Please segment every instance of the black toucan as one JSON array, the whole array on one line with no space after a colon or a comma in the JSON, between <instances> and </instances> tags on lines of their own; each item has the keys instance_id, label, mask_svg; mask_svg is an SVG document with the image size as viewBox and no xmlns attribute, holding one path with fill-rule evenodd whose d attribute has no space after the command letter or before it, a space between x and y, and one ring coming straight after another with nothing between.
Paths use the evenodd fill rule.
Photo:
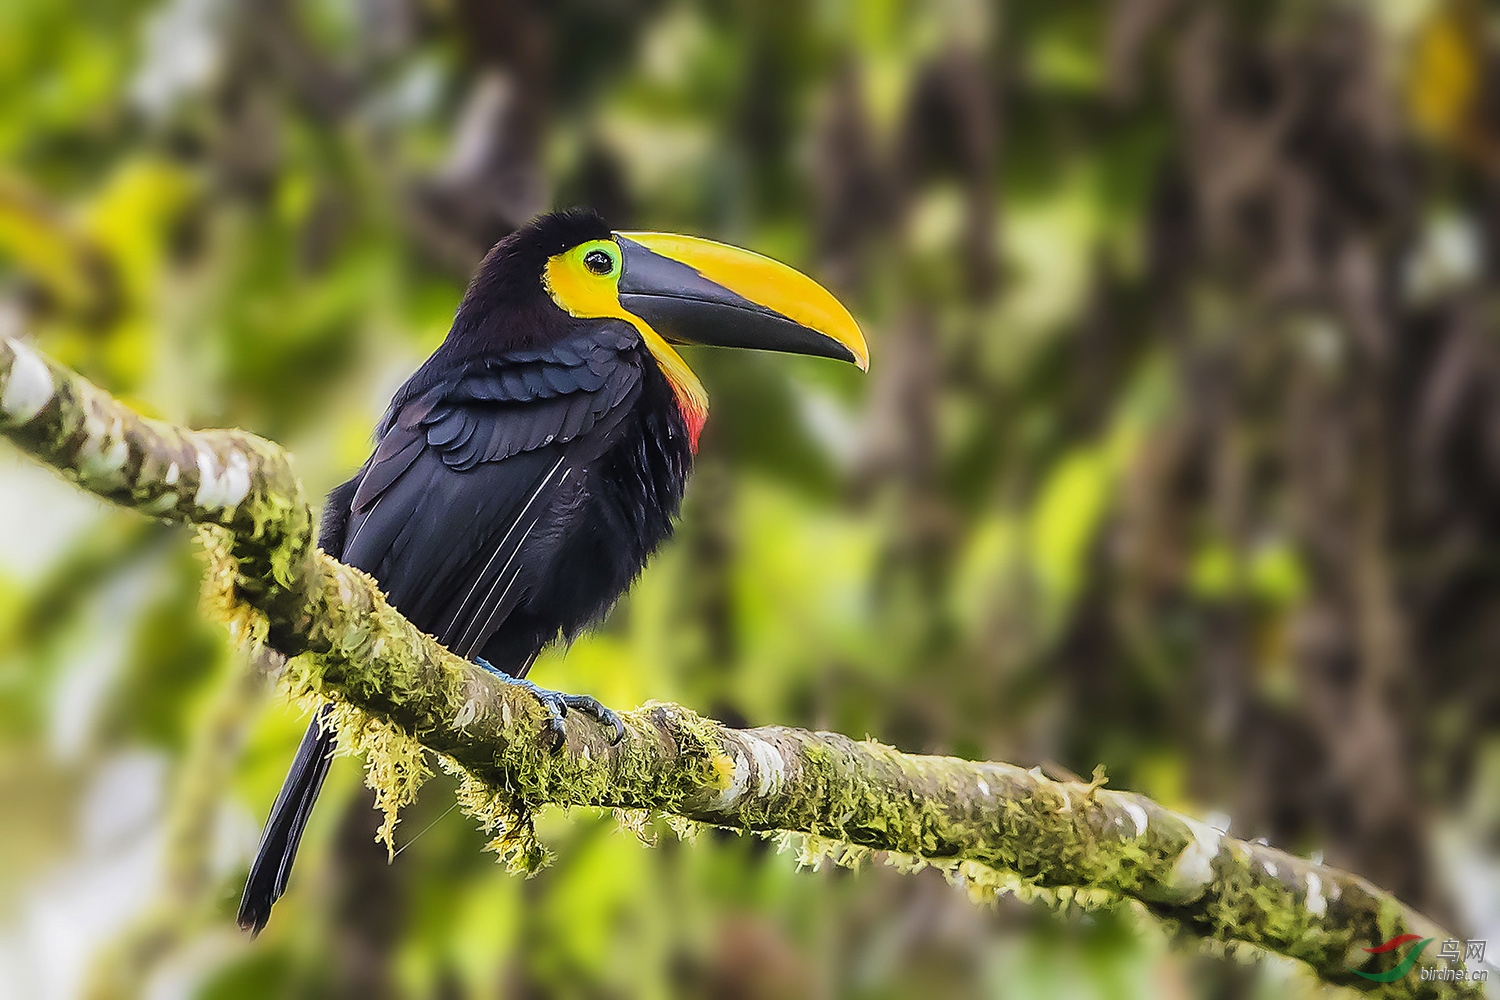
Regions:
<instances>
[{"instance_id":1,"label":"black toucan","mask_svg":"<svg viewBox=\"0 0 1500 1000\"><path fill-rule=\"evenodd\" d=\"M396 609L451 650L533 690L548 708L557 735L566 709L586 711L618 729L618 720L591 699L539 689L523 679L540 651L556 638L570 639L605 615L672 530L707 409L706 392L671 343L766 349L829 357L867 366L867 348L856 322L831 294L801 273L758 254L698 238L665 234L613 232L591 211L543 215L501 241L485 256L469 284L446 340L398 391L377 428L375 451L355 476L330 493L321 525L321 548L375 577ZM334 741L324 711L310 725L267 821L240 905L238 924L258 933L285 887L301 835L326 774Z\"/></svg>"}]
</instances>

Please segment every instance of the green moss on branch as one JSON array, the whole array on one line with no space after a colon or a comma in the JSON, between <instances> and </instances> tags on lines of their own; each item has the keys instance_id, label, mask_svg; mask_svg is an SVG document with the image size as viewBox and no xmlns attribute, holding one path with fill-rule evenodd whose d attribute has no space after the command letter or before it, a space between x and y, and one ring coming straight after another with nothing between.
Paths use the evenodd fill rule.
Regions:
<instances>
[{"instance_id":1,"label":"green moss on branch","mask_svg":"<svg viewBox=\"0 0 1500 1000\"><path fill-rule=\"evenodd\" d=\"M565 751L550 753L540 704L452 654L392 610L371 578L326 556L312 545L312 515L285 453L275 445L239 431L189 431L140 417L99 389L15 341L0 342L0 432L87 491L154 516L203 526L210 564L207 605L249 644L265 643L290 658L285 674L293 693L336 701L344 740L367 753L390 824L426 773L421 748L435 751L464 775L460 802L495 832L494 846L522 868L536 864L539 849L529 834L529 810L544 803L658 811L683 820L753 831L794 831L843 854L874 850L946 868L983 892L1010 890L1088 905L1132 902L1206 939L1248 944L1304 961L1324 980L1399 997L1480 996L1474 984L1422 981L1418 969L1394 984L1373 984L1347 967L1383 968L1394 956L1371 957L1361 950L1403 933L1446 939L1447 933L1356 876L1222 834L1140 796L1079 782L1056 782L1012 765L906 754L878 743L782 727L734 730L673 704L653 704L622 714L627 736L614 746L601 726L578 713L568 716Z\"/></svg>"}]
</instances>

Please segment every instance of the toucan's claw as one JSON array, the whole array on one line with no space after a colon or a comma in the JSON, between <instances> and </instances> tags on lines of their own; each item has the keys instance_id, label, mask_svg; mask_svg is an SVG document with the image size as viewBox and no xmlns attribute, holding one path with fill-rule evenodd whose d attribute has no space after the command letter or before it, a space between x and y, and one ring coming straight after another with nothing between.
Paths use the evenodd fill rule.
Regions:
<instances>
[{"instance_id":1,"label":"toucan's claw","mask_svg":"<svg viewBox=\"0 0 1500 1000\"><path fill-rule=\"evenodd\" d=\"M612 743L618 744L624 737L626 729L616 713L591 696L568 694L544 688L527 679L518 679L496 668L484 659L476 659L475 663L495 674L506 684L524 689L538 699L548 716L548 729L552 739L551 749L554 753L562 750L566 740L565 716L568 710L578 711L588 715L612 730Z\"/></svg>"},{"instance_id":2,"label":"toucan's claw","mask_svg":"<svg viewBox=\"0 0 1500 1000\"><path fill-rule=\"evenodd\" d=\"M612 730L611 744L617 744L623 740L626 732L623 723L615 712L601 704L593 697L586 695L565 695L560 695L567 708L590 715L602 725Z\"/></svg>"}]
</instances>

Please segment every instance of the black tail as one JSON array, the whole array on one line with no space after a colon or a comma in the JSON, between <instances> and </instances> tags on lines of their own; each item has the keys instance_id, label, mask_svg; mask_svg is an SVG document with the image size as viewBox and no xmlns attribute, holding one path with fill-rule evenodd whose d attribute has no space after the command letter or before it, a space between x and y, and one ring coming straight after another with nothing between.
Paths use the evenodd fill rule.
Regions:
<instances>
[{"instance_id":1,"label":"black tail","mask_svg":"<svg viewBox=\"0 0 1500 1000\"><path fill-rule=\"evenodd\" d=\"M272 906L284 892L303 831L327 773L335 743L333 731L326 725L331 706L324 705L310 724L268 818L244 890L237 917L239 926L255 935L266 925Z\"/></svg>"}]
</instances>

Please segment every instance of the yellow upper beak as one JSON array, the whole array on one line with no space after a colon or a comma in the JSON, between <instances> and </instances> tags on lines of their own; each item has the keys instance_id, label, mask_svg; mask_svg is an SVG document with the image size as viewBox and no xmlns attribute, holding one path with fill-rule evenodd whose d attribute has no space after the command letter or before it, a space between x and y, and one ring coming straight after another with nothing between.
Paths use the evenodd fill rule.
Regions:
<instances>
[{"instance_id":1,"label":"yellow upper beak","mask_svg":"<svg viewBox=\"0 0 1500 1000\"><path fill-rule=\"evenodd\" d=\"M615 233L623 254L618 290L621 306L649 323L669 341L791 352L836 358L868 369L868 349L860 329L848 311L828 290L797 270L759 254L701 238L661 233Z\"/></svg>"}]
</instances>

